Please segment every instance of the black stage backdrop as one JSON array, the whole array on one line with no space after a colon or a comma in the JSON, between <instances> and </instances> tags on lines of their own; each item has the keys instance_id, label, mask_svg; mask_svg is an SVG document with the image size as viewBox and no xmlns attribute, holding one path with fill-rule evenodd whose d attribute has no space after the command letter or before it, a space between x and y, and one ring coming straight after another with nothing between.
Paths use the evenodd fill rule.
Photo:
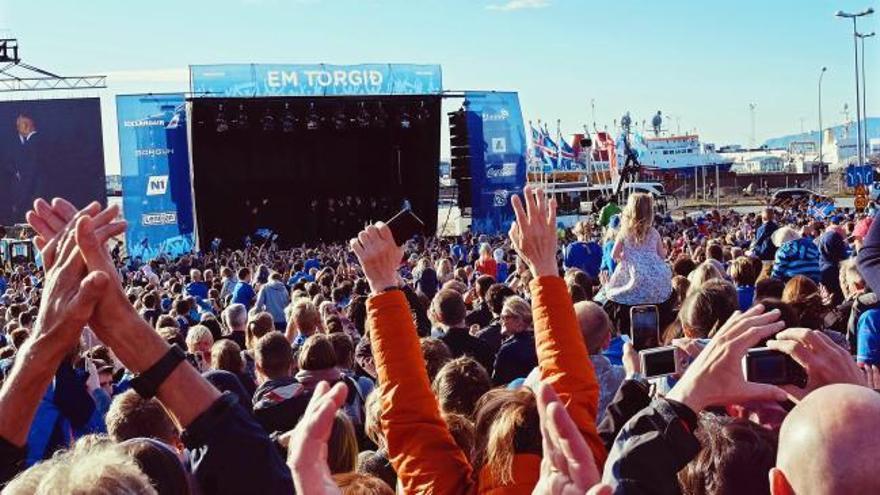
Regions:
<instances>
[{"instance_id":1,"label":"black stage backdrop","mask_svg":"<svg viewBox=\"0 0 880 495\"><path fill-rule=\"evenodd\" d=\"M281 245L305 242L343 240L352 237L367 221L387 220L407 201L432 233L436 230L440 141L441 104L439 96L340 97L264 99L234 99L196 98L192 105L192 143L193 183L198 230L201 246L206 246L215 238L223 239L224 246L240 246L245 236L253 235L257 229L268 228L278 234ZM321 117L319 130L307 130L307 122L315 116ZM399 122L407 115L412 125L404 129ZM229 130L218 132L218 123L229 125ZM337 127L336 120L345 121L344 130ZM241 125L242 115L246 116L247 124Z\"/></svg>"}]
</instances>

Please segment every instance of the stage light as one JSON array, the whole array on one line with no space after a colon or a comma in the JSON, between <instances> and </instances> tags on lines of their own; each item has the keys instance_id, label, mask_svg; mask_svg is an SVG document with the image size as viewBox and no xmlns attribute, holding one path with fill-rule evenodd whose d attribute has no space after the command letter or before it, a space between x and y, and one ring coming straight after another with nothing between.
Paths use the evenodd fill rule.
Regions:
<instances>
[{"instance_id":1,"label":"stage light","mask_svg":"<svg viewBox=\"0 0 880 495\"><path fill-rule=\"evenodd\" d=\"M371 124L372 117L367 110L365 102L359 102L359 110L355 120L358 128L364 129L369 128Z\"/></svg>"},{"instance_id":2,"label":"stage light","mask_svg":"<svg viewBox=\"0 0 880 495\"><path fill-rule=\"evenodd\" d=\"M416 119L419 123L423 123L427 121L430 117L430 112L426 105L425 101L422 100L418 109L416 113Z\"/></svg>"},{"instance_id":3,"label":"stage light","mask_svg":"<svg viewBox=\"0 0 880 495\"><path fill-rule=\"evenodd\" d=\"M233 122L233 124L237 129L246 130L249 126L248 116L243 104L240 104L236 118Z\"/></svg>"},{"instance_id":4,"label":"stage light","mask_svg":"<svg viewBox=\"0 0 880 495\"><path fill-rule=\"evenodd\" d=\"M265 113L261 119L261 124L263 131L270 132L275 130L275 117L273 116L270 108L267 108Z\"/></svg>"},{"instance_id":5,"label":"stage light","mask_svg":"<svg viewBox=\"0 0 880 495\"><path fill-rule=\"evenodd\" d=\"M412 120L409 114L406 109L402 109L399 122L400 128L406 130L412 128Z\"/></svg>"},{"instance_id":6,"label":"stage light","mask_svg":"<svg viewBox=\"0 0 880 495\"><path fill-rule=\"evenodd\" d=\"M294 132L297 126L298 122L297 118L289 108L289 103L285 103L284 111L282 116L282 120L281 124L282 132L286 133L290 133Z\"/></svg>"},{"instance_id":7,"label":"stage light","mask_svg":"<svg viewBox=\"0 0 880 495\"><path fill-rule=\"evenodd\" d=\"M373 116L373 127L383 129L387 126L388 119L388 115L385 111L380 100L377 105L377 109Z\"/></svg>"},{"instance_id":8,"label":"stage light","mask_svg":"<svg viewBox=\"0 0 880 495\"><path fill-rule=\"evenodd\" d=\"M320 117L316 111L314 101L310 105L309 112L307 116L306 129L310 131L317 131L320 127Z\"/></svg>"},{"instance_id":9,"label":"stage light","mask_svg":"<svg viewBox=\"0 0 880 495\"><path fill-rule=\"evenodd\" d=\"M342 131L348 128L349 121L349 117L345 114L344 107L340 106L334 114L332 118L334 127L337 131Z\"/></svg>"},{"instance_id":10,"label":"stage light","mask_svg":"<svg viewBox=\"0 0 880 495\"><path fill-rule=\"evenodd\" d=\"M221 133L225 132L229 130L229 126L225 117L224 109L223 108L223 104L220 104L217 112L215 120L216 128L216 132Z\"/></svg>"}]
</instances>

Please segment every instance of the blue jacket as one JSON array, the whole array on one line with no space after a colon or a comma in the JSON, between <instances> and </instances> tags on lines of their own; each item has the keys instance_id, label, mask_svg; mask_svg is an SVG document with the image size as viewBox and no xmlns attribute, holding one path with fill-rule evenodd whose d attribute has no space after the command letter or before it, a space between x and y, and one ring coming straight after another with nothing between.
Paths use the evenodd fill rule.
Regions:
<instances>
[{"instance_id":1,"label":"blue jacket","mask_svg":"<svg viewBox=\"0 0 880 495\"><path fill-rule=\"evenodd\" d=\"M832 231L826 231L817 241L820 253L820 270L839 269L839 264L848 258L850 253L847 245L843 237L840 233Z\"/></svg>"},{"instance_id":2,"label":"blue jacket","mask_svg":"<svg viewBox=\"0 0 880 495\"><path fill-rule=\"evenodd\" d=\"M589 242L575 241L564 248L564 266L566 269L575 268L582 270L593 278L597 278L600 270L600 266L602 262L602 249L599 244L593 241Z\"/></svg>"},{"instance_id":3,"label":"blue jacket","mask_svg":"<svg viewBox=\"0 0 880 495\"><path fill-rule=\"evenodd\" d=\"M26 464L30 466L51 456L56 450L70 446L77 437L76 432L88 428L96 408L95 402L88 393L84 383L68 363L61 363L55 375L38 407L28 435Z\"/></svg>"},{"instance_id":4,"label":"blue jacket","mask_svg":"<svg viewBox=\"0 0 880 495\"><path fill-rule=\"evenodd\" d=\"M785 243L777 250L771 276L786 281L798 275L806 276L817 283L821 282L819 263L819 250L815 243L808 239L800 238Z\"/></svg>"},{"instance_id":5,"label":"blue jacket","mask_svg":"<svg viewBox=\"0 0 880 495\"><path fill-rule=\"evenodd\" d=\"M234 304L236 303L244 305L249 310L253 306L255 294L253 287L249 283L243 282L238 282L233 289L231 302Z\"/></svg>"},{"instance_id":6,"label":"blue jacket","mask_svg":"<svg viewBox=\"0 0 880 495\"><path fill-rule=\"evenodd\" d=\"M291 474L268 435L252 416L241 407L236 396L227 392L188 426L180 437L191 455L193 473L203 493L226 494L258 493L262 494L293 493L293 484Z\"/></svg>"},{"instance_id":7,"label":"blue jacket","mask_svg":"<svg viewBox=\"0 0 880 495\"><path fill-rule=\"evenodd\" d=\"M496 356L492 378L494 385L505 385L517 378L525 378L537 364L537 356L533 331L523 331L507 338L502 344Z\"/></svg>"},{"instance_id":8,"label":"blue jacket","mask_svg":"<svg viewBox=\"0 0 880 495\"><path fill-rule=\"evenodd\" d=\"M736 289L738 300L739 311L745 311L751 307L754 302L755 292L755 286L737 286Z\"/></svg>"},{"instance_id":9,"label":"blue jacket","mask_svg":"<svg viewBox=\"0 0 880 495\"><path fill-rule=\"evenodd\" d=\"M612 256L613 250L615 244L615 240L611 240L602 245L602 260L600 268L600 271L607 271L609 275L613 274L617 264L614 260Z\"/></svg>"},{"instance_id":10,"label":"blue jacket","mask_svg":"<svg viewBox=\"0 0 880 495\"><path fill-rule=\"evenodd\" d=\"M285 309L290 302L290 299L287 288L282 282L273 280L261 288L258 295L255 307L259 310L265 310L271 314L275 323L286 323Z\"/></svg>"},{"instance_id":11,"label":"blue jacket","mask_svg":"<svg viewBox=\"0 0 880 495\"><path fill-rule=\"evenodd\" d=\"M754 255L760 259L765 261L769 261L773 260L777 249L772 242L772 234L776 231L778 227L772 220L759 226L756 232L756 238L753 244L752 250Z\"/></svg>"}]
</instances>

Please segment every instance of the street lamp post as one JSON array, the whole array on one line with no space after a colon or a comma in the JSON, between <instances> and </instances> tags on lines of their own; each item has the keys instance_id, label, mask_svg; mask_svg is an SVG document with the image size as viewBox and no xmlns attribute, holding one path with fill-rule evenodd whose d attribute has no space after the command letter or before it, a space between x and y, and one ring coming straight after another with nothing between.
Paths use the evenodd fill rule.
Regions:
<instances>
[{"instance_id":1,"label":"street lamp post","mask_svg":"<svg viewBox=\"0 0 880 495\"><path fill-rule=\"evenodd\" d=\"M857 37L861 40L861 61L862 83L862 115L865 120L863 144L865 149L864 153L867 161L868 151L870 148L868 137L869 133L868 128L868 116L866 104L867 87L866 84L866 70L865 63L866 59L865 42L865 38L869 38L875 36L875 32L865 34L857 33Z\"/></svg>"},{"instance_id":2,"label":"street lamp post","mask_svg":"<svg viewBox=\"0 0 880 495\"><path fill-rule=\"evenodd\" d=\"M824 161L823 147L824 135L824 131L822 119L822 83L824 75L827 70L827 67L822 67L819 78L818 85L818 108L819 130L819 186L821 189L822 181L822 172Z\"/></svg>"},{"instance_id":3,"label":"street lamp post","mask_svg":"<svg viewBox=\"0 0 880 495\"><path fill-rule=\"evenodd\" d=\"M859 79L858 35L857 30L857 18L869 15L874 13L873 8L869 8L859 13L848 13L838 10L835 15L842 18L851 18L853 23L854 58L855 62L856 103L857 117L857 142L858 150L857 155L858 165L861 166L863 162L863 152L861 122L861 113Z\"/></svg>"}]
</instances>

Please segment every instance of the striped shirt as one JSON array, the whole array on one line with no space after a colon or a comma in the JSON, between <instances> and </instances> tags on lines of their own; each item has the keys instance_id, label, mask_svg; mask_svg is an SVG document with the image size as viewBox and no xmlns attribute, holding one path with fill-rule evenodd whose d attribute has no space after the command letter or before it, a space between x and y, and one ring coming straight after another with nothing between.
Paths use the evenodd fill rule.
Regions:
<instances>
[{"instance_id":1,"label":"striped shirt","mask_svg":"<svg viewBox=\"0 0 880 495\"><path fill-rule=\"evenodd\" d=\"M786 282L795 276L800 275L806 276L817 283L821 282L819 266L819 249L813 241L805 238L790 241L784 244L777 250L771 275Z\"/></svg>"}]
</instances>

